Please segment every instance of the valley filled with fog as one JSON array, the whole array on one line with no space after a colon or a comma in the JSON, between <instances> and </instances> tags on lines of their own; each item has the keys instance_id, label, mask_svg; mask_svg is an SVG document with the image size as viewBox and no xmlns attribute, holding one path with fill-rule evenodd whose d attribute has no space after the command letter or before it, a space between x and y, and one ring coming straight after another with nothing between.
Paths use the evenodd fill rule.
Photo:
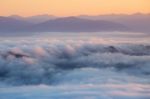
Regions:
<instances>
[{"instance_id":1,"label":"valley filled with fog","mask_svg":"<svg viewBox=\"0 0 150 99\"><path fill-rule=\"evenodd\" d=\"M122 32L104 32L88 33L84 32L76 33L66 33L56 32L50 33L37 33L32 35L22 36L8 36L0 37L0 99L66 99L150 99L150 45L150 35L146 33Z\"/></svg>"}]
</instances>

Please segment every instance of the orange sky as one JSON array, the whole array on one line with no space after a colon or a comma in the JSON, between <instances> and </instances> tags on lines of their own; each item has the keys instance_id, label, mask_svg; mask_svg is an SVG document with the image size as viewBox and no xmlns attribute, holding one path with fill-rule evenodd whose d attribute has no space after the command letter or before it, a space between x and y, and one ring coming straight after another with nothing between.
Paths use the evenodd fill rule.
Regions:
<instances>
[{"instance_id":1,"label":"orange sky","mask_svg":"<svg viewBox=\"0 0 150 99\"><path fill-rule=\"evenodd\" d=\"M128 14L140 12L143 13L150 13L150 0L0 0L0 15L6 16L14 14L16 14L24 16L29 16L43 14L47 14L59 16L69 16L85 14L90 15L111 14L109 13L123 13Z\"/></svg>"}]
</instances>

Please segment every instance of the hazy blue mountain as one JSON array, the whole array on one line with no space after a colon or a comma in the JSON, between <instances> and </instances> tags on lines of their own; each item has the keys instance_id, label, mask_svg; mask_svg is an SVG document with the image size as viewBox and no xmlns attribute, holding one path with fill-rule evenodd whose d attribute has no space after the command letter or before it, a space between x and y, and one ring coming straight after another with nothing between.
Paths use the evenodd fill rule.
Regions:
<instances>
[{"instance_id":1,"label":"hazy blue mountain","mask_svg":"<svg viewBox=\"0 0 150 99\"><path fill-rule=\"evenodd\" d=\"M29 26L32 25L32 24L26 21L14 19L15 18L3 17L0 16L0 32L16 32L20 31L24 28Z\"/></svg>"},{"instance_id":2,"label":"hazy blue mountain","mask_svg":"<svg viewBox=\"0 0 150 99\"><path fill-rule=\"evenodd\" d=\"M43 15L39 15L27 17L17 16L19 15L12 15L8 17L13 18L14 18L18 20L21 20L30 22L36 24L44 22L52 19L56 19L58 17L51 15L45 14Z\"/></svg>"},{"instance_id":3,"label":"hazy blue mountain","mask_svg":"<svg viewBox=\"0 0 150 99\"><path fill-rule=\"evenodd\" d=\"M29 17L22 17L17 15L13 15L8 17L0 17L0 32L91 32L110 31L122 31L139 32L150 33L150 14L146 14L136 13L137 14L127 15L123 14L117 15L114 14L108 15L90 16L84 15L73 17L57 17L49 15L41 15Z\"/></svg>"},{"instance_id":4,"label":"hazy blue mountain","mask_svg":"<svg viewBox=\"0 0 150 99\"><path fill-rule=\"evenodd\" d=\"M8 18L12 18L18 20L25 20L25 17L24 17L17 15L10 15L12 16L8 16Z\"/></svg>"},{"instance_id":5,"label":"hazy blue mountain","mask_svg":"<svg viewBox=\"0 0 150 99\"><path fill-rule=\"evenodd\" d=\"M150 14L145 14L138 13L130 15L122 14L114 14L106 15L92 16L82 15L77 17L81 18L93 20L105 20L119 23L129 27L133 30L131 31L141 32L145 32L150 33Z\"/></svg>"},{"instance_id":6,"label":"hazy blue mountain","mask_svg":"<svg viewBox=\"0 0 150 99\"><path fill-rule=\"evenodd\" d=\"M121 24L109 21L97 20L99 21L93 20L84 19L73 17L66 17L64 18L60 18L53 20L46 21L46 22L34 25L31 27L30 28L31 31L42 31L46 32L50 31L55 32L90 32L107 31L126 31L128 28L125 26Z\"/></svg>"}]
</instances>

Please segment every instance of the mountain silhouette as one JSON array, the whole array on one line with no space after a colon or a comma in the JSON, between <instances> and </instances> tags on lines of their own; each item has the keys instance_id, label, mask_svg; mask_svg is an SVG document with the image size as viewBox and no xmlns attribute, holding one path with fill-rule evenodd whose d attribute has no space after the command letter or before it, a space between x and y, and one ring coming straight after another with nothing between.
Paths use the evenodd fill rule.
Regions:
<instances>
[{"instance_id":1,"label":"mountain silhouette","mask_svg":"<svg viewBox=\"0 0 150 99\"><path fill-rule=\"evenodd\" d=\"M18 20L13 18L5 17L0 17L0 32L15 32L20 31L24 28L31 25L33 24L26 21L20 20Z\"/></svg>"},{"instance_id":2,"label":"mountain silhouette","mask_svg":"<svg viewBox=\"0 0 150 99\"><path fill-rule=\"evenodd\" d=\"M30 27L30 30L34 32L40 32L38 31L43 32L90 32L107 31L124 31L128 29L127 27L121 24L113 22L101 20L96 21L94 20L83 19L75 17L67 17L63 18L58 18L54 20L50 20L43 23L37 24Z\"/></svg>"},{"instance_id":3,"label":"mountain silhouette","mask_svg":"<svg viewBox=\"0 0 150 99\"><path fill-rule=\"evenodd\" d=\"M0 32L4 33L9 32L11 33L16 32L27 32L25 33L32 32L90 32L113 31L118 31L135 32L139 32L150 33L150 27L149 29L150 23L150 14L146 14L136 13L137 14L128 15L124 14L116 15L114 14L108 15L90 16L84 15L73 17L75 16L69 17L56 17L52 15L40 15L28 17L24 17L16 15L8 16L9 17L0 16Z\"/></svg>"}]
</instances>

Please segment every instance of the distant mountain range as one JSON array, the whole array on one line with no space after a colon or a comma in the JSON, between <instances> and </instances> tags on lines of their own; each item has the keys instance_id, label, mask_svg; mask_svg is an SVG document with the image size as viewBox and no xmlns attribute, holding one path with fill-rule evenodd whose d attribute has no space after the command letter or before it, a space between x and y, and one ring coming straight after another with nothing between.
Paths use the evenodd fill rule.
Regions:
<instances>
[{"instance_id":1,"label":"distant mountain range","mask_svg":"<svg viewBox=\"0 0 150 99\"><path fill-rule=\"evenodd\" d=\"M93 20L105 20L119 23L124 25L128 27L133 31L138 32L143 32L150 33L150 14L134 13L136 14L128 15L125 14L115 15L116 14L106 15L92 16L82 15L78 17L81 18Z\"/></svg>"},{"instance_id":2,"label":"distant mountain range","mask_svg":"<svg viewBox=\"0 0 150 99\"><path fill-rule=\"evenodd\" d=\"M141 32L150 33L150 14L144 14L136 13L138 14L128 15L113 15L115 14L109 15L90 16L84 15L72 17L58 17L50 15L41 15L29 17L23 17L15 15L10 16L6 17L0 16L0 32L4 33L15 32L88 32L113 31L120 31Z\"/></svg>"},{"instance_id":3,"label":"distant mountain range","mask_svg":"<svg viewBox=\"0 0 150 99\"><path fill-rule=\"evenodd\" d=\"M52 15L44 14L45 15L40 15L28 17L24 17L16 15L12 15L7 17L13 18L18 20L22 20L33 23L37 24L40 23L53 19L56 19L57 17Z\"/></svg>"}]
</instances>

